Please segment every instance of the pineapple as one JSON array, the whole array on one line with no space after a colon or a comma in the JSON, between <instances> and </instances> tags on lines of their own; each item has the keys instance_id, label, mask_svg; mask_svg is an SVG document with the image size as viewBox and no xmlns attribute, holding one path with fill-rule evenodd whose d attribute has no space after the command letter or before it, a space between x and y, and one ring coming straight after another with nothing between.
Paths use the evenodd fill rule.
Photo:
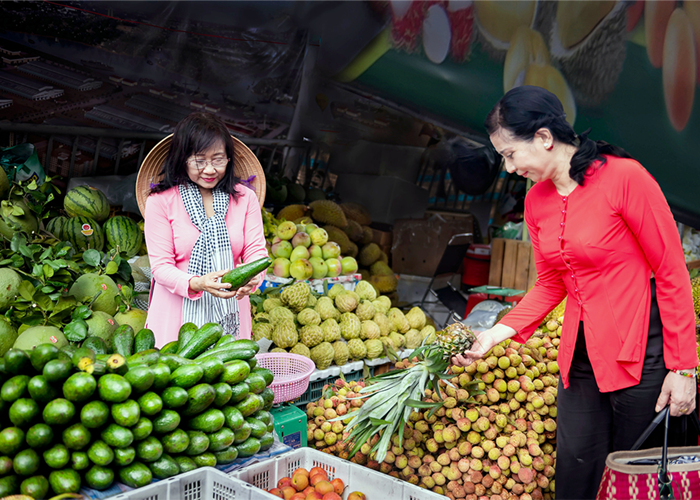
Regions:
<instances>
[{"instance_id":1,"label":"pineapple","mask_svg":"<svg viewBox=\"0 0 700 500\"><path fill-rule=\"evenodd\" d=\"M457 355L471 348L476 338L473 332L462 323L455 323L448 326L443 330L437 333L437 339L434 343L442 350L444 359L448 360Z\"/></svg>"}]
</instances>

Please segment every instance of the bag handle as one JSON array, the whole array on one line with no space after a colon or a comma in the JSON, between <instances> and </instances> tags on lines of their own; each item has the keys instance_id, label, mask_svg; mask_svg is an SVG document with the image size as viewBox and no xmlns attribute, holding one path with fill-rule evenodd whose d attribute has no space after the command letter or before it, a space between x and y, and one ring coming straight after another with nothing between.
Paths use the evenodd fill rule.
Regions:
<instances>
[{"instance_id":1,"label":"bag handle","mask_svg":"<svg viewBox=\"0 0 700 500\"><path fill-rule=\"evenodd\" d=\"M632 446L632 451L638 450L649 436L663 420L664 422L664 440L662 450L662 455L659 467L658 473L659 495L661 500L671 500L675 499L671 484L671 480L668 475L668 434L670 410L670 406L667 406L659 412L642 434ZM700 420L697 413L694 410L691 415L688 415L699 435L700 435Z\"/></svg>"}]
</instances>

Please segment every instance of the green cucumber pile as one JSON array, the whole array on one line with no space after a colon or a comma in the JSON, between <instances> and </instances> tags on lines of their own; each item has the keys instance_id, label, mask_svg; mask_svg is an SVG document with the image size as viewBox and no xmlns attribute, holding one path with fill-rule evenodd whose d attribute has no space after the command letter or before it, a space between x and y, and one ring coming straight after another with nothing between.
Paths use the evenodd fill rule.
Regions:
<instances>
[{"instance_id":1,"label":"green cucumber pile","mask_svg":"<svg viewBox=\"0 0 700 500\"><path fill-rule=\"evenodd\" d=\"M163 479L204 466L227 464L238 458L251 456L272 447L274 427L270 410L274 397L270 386L274 377L272 371L256 366L257 343L249 340L235 340L213 322L198 328L189 322L181 327L178 340L157 350L152 331L144 329L135 334L129 325L120 326L108 344L99 338L89 337L80 347L70 344L60 349L50 343L37 345L32 350L10 349L0 361L0 498L18 493L36 498L78 492L82 486L104 491L116 480L136 489L149 484L154 478Z\"/></svg>"}]
</instances>

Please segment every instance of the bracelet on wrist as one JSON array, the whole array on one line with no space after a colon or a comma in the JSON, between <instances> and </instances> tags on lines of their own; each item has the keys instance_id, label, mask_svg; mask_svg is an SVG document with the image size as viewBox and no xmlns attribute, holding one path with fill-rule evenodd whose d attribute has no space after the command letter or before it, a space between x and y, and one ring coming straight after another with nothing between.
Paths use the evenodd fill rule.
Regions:
<instances>
[{"instance_id":1,"label":"bracelet on wrist","mask_svg":"<svg viewBox=\"0 0 700 500\"><path fill-rule=\"evenodd\" d=\"M694 368L690 370L680 370L676 369L670 370L673 372L684 377L693 378L697 377L697 370Z\"/></svg>"}]
</instances>

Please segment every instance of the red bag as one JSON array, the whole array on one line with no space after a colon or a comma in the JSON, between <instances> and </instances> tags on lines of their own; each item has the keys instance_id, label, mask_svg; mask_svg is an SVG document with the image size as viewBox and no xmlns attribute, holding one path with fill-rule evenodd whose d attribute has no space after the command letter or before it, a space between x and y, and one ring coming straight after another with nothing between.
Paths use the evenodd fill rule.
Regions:
<instances>
[{"instance_id":1,"label":"red bag","mask_svg":"<svg viewBox=\"0 0 700 500\"><path fill-rule=\"evenodd\" d=\"M667 438L662 448L637 450L663 418L666 424L666 439L668 434L668 421L669 407L661 411L632 448L638 451L620 451L609 454L606 460L606 465L596 498L596 500L663 500L667 499L686 500L700 498L700 446L667 448ZM693 421L697 423L697 414Z\"/></svg>"}]
</instances>

